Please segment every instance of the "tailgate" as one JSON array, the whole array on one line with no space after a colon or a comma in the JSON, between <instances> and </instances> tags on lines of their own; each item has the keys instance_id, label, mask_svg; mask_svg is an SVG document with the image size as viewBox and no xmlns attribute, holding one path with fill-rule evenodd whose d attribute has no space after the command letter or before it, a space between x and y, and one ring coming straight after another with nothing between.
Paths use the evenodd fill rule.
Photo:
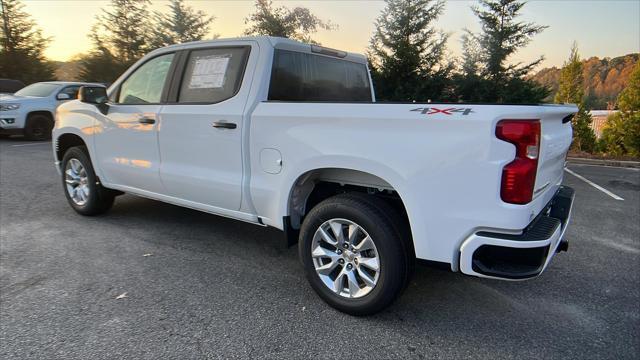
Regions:
<instances>
[{"instance_id":1,"label":"tailgate","mask_svg":"<svg viewBox=\"0 0 640 360\"><path fill-rule=\"evenodd\" d=\"M548 189L555 188L562 180L567 151L568 151L572 141L572 136L571 115L575 113L578 108L566 106L560 106L546 105L541 107L544 111L541 117L541 135L540 152L536 180L534 188L534 198L543 193Z\"/></svg>"}]
</instances>

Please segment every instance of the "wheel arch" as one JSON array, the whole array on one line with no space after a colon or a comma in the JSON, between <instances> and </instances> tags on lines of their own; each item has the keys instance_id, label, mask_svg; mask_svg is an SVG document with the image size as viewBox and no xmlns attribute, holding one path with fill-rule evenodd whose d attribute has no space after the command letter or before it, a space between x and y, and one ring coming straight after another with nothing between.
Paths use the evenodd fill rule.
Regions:
<instances>
[{"instance_id":1,"label":"wheel arch","mask_svg":"<svg viewBox=\"0 0 640 360\"><path fill-rule=\"evenodd\" d=\"M406 203L403 199L401 191L386 179L367 171L336 167L322 167L308 170L296 178L291 187L287 202L285 228L285 232L292 232L296 235L305 215L317 204L330 197L343 193L360 193L383 200L394 209L404 222L404 224L400 224L406 231L404 239L406 243L410 256L415 257L415 247L410 220Z\"/></svg>"},{"instance_id":2,"label":"wheel arch","mask_svg":"<svg viewBox=\"0 0 640 360\"><path fill-rule=\"evenodd\" d=\"M358 169L336 166L324 166L308 169L300 174L290 185L283 212L288 219L288 225L298 230L304 217L313 206L323 200L338 193L349 192L360 192L384 198L392 203L407 220L408 224L408 209L403 198L403 192L398 175L380 176L370 170ZM412 232L409 224L409 231Z\"/></svg>"},{"instance_id":3,"label":"wheel arch","mask_svg":"<svg viewBox=\"0 0 640 360\"><path fill-rule=\"evenodd\" d=\"M26 120L25 125L26 127L26 122L28 122L31 116L38 115L42 115L46 116L52 121L54 121L54 117L53 113L49 110L46 110L40 109L38 110L32 110L28 112L25 118Z\"/></svg>"},{"instance_id":4,"label":"wheel arch","mask_svg":"<svg viewBox=\"0 0 640 360\"><path fill-rule=\"evenodd\" d=\"M56 138L54 147L55 149L56 160L61 162L65 153L69 148L77 146L84 146L88 148L87 144L82 137L76 134L72 133L63 133Z\"/></svg>"},{"instance_id":5,"label":"wheel arch","mask_svg":"<svg viewBox=\"0 0 640 360\"><path fill-rule=\"evenodd\" d=\"M308 212L312 206L308 203L309 197L324 184L334 184L337 186L349 186L358 188L383 190L390 191L396 191L394 187L382 178L365 171L357 170L348 168L332 167L322 167L308 170L298 176L292 184L288 193L286 209L286 215L291 217L292 225L297 228L301 222L301 218Z\"/></svg>"}]
</instances>

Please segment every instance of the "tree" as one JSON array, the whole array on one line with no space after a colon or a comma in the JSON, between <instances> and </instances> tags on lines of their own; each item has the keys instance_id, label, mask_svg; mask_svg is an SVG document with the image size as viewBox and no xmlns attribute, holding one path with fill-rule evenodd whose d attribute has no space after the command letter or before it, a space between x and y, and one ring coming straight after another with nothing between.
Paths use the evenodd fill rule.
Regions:
<instances>
[{"instance_id":1,"label":"tree","mask_svg":"<svg viewBox=\"0 0 640 360\"><path fill-rule=\"evenodd\" d=\"M640 53L634 53L611 58L603 58L593 57L583 60L583 72L585 96L585 101L586 106L592 109L612 109L618 96L626 86L635 65L640 59ZM560 75L560 71L557 67L543 68L530 78L535 81L552 89L553 94L557 93Z\"/></svg>"},{"instance_id":2,"label":"tree","mask_svg":"<svg viewBox=\"0 0 640 360\"><path fill-rule=\"evenodd\" d=\"M543 61L543 56L528 64L509 64L507 60L520 49L528 45L534 36L544 30L546 26L516 21L525 2L513 0L480 0L480 7L475 6L471 9L479 19L482 27L482 33L474 34L467 30L463 43L468 42L467 49L470 49L471 43L475 43L475 47L482 49L481 53L465 51L463 55L463 63L477 63L475 76L482 80L477 92L470 93L462 92L462 96L473 98L474 101L491 102L522 103L534 103L541 102L550 92L545 88L532 81L525 78L533 69ZM457 87L469 90L468 84L464 83L469 77L462 76L458 79L464 82Z\"/></svg>"},{"instance_id":3,"label":"tree","mask_svg":"<svg viewBox=\"0 0 640 360\"><path fill-rule=\"evenodd\" d=\"M246 35L265 35L289 38L308 43L318 43L311 39L310 34L317 32L319 29L332 30L337 27L328 21L322 20L312 14L308 8L301 7L297 7L291 10L283 6L279 7L274 7L271 0L256 0L255 5L256 11L245 19L245 24L250 24L250 26L245 32Z\"/></svg>"},{"instance_id":4,"label":"tree","mask_svg":"<svg viewBox=\"0 0 640 360\"><path fill-rule=\"evenodd\" d=\"M376 29L370 42L369 56L378 99L390 101L422 101L443 99L453 65L445 63L446 43L448 36L434 27L434 23L444 10L444 2L440 0L386 0L386 6L375 22Z\"/></svg>"},{"instance_id":5,"label":"tree","mask_svg":"<svg viewBox=\"0 0 640 360\"><path fill-rule=\"evenodd\" d=\"M486 93L489 91L488 86L488 82L483 77L484 70L482 62L482 49L477 35L467 30L461 39L462 45L462 51L463 55L459 71L453 75L453 80L455 87L456 97L460 100L468 102L482 102Z\"/></svg>"},{"instance_id":6,"label":"tree","mask_svg":"<svg viewBox=\"0 0 640 360\"><path fill-rule=\"evenodd\" d=\"M0 7L3 24L0 39L2 46L0 50L0 77L19 80L27 84L35 82L54 79L53 69L44 56L44 52L51 38L43 37L41 30L37 28L35 23L23 9L24 5L17 0L0 0Z\"/></svg>"},{"instance_id":7,"label":"tree","mask_svg":"<svg viewBox=\"0 0 640 360\"><path fill-rule=\"evenodd\" d=\"M596 145L596 139L595 134L590 125L592 122L592 118L585 104L584 91L583 64L579 55L577 44L575 42L572 47L570 57L564 64L561 70L559 82L559 88L555 98L555 103L570 103L578 105L578 111L574 116L572 120L573 123L574 137L572 148L590 153L594 152Z\"/></svg>"},{"instance_id":8,"label":"tree","mask_svg":"<svg viewBox=\"0 0 640 360\"><path fill-rule=\"evenodd\" d=\"M150 37L149 44L151 48L157 48L169 45L193 41L201 40L209 34L211 24L215 18L214 16L209 16L202 11L196 11L191 7L184 4L184 0L170 0L168 13L154 12L155 25L150 29ZM219 35L213 35L214 39Z\"/></svg>"},{"instance_id":9,"label":"tree","mask_svg":"<svg viewBox=\"0 0 640 360\"><path fill-rule=\"evenodd\" d=\"M577 104L582 102L584 94L583 81L583 66L578 51L577 45L575 42L572 47L569 59L564 63L560 73L558 91L555 96L555 103L570 103Z\"/></svg>"},{"instance_id":10,"label":"tree","mask_svg":"<svg viewBox=\"0 0 640 360\"><path fill-rule=\"evenodd\" d=\"M111 10L103 9L101 14L96 17L97 22L93 27L89 36L95 46L91 53L82 59L83 70L79 76L86 81L96 81L109 83L113 81L124 71L147 52L150 48L148 42L147 29L146 25L149 21L149 14L146 7L150 0L111 0Z\"/></svg>"},{"instance_id":11,"label":"tree","mask_svg":"<svg viewBox=\"0 0 640 360\"><path fill-rule=\"evenodd\" d=\"M80 72L79 77L81 81L98 82L109 84L116 80L130 65L119 60L106 48L100 48L92 51L91 53L81 57L80 62Z\"/></svg>"},{"instance_id":12,"label":"tree","mask_svg":"<svg viewBox=\"0 0 640 360\"><path fill-rule=\"evenodd\" d=\"M635 67L627 86L620 94L617 100L619 112L613 114L608 117L605 129L603 130L602 141L605 151L613 155L630 155L636 157L640 157L640 62L638 62Z\"/></svg>"},{"instance_id":13,"label":"tree","mask_svg":"<svg viewBox=\"0 0 640 360\"><path fill-rule=\"evenodd\" d=\"M55 72L55 75L58 80L65 81L80 81L79 75L82 68L81 60L79 55L76 55L66 61L62 62L58 62Z\"/></svg>"}]
</instances>

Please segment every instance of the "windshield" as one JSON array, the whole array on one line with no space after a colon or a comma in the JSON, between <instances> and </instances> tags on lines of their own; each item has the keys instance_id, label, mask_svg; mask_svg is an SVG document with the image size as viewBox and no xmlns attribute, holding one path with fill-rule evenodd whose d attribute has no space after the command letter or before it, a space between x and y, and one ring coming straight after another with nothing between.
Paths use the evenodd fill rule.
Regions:
<instances>
[{"instance_id":1,"label":"windshield","mask_svg":"<svg viewBox=\"0 0 640 360\"><path fill-rule=\"evenodd\" d=\"M57 89L59 85L55 84L47 83L37 83L28 86L16 92L14 95L19 96L42 97L46 97L50 95Z\"/></svg>"}]
</instances>

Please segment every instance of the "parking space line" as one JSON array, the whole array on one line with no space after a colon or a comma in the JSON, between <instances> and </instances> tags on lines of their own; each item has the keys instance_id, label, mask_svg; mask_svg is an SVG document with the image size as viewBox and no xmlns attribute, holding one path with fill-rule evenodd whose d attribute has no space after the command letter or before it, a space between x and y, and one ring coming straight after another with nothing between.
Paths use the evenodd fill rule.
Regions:
<instances>
[{"instance_id":1,"label":"parking space line","mask_svg":"<svg viewBox=\"0 0 640 360\"><path fill-rule=\"evenodd\" d=\"M578 174L567 168L564 170L573 175L579 179L582 180L593 187L603 192L616 200L622 201L625 200L621 197L598 185Z\"/></svg>"},{"instance_id":2,"label":"parking space line","mask_svg":"<svg viewBox=\"0 0 640 360\"><path fill-rule=\"evenodd\" d=\"M9 145L12 147L20 147L25 146L40 145L47 144L47 145L51 144L50 140L49 142L45 142L29 143L23 144Z\"/></svg>"},{"instance_id":3,"label":"parking space line","mask_svg":"<svg viewBox=\"0 0 640 360\"><path fill-rule=\"evenodd\" d=\"M603 165L590 164L574 163L569 163L569 165L576 167L592 167L607 168L618 169L634 171L640 171L640 168L628 167L617 166Z\"/></svg>"}]
</instances>

